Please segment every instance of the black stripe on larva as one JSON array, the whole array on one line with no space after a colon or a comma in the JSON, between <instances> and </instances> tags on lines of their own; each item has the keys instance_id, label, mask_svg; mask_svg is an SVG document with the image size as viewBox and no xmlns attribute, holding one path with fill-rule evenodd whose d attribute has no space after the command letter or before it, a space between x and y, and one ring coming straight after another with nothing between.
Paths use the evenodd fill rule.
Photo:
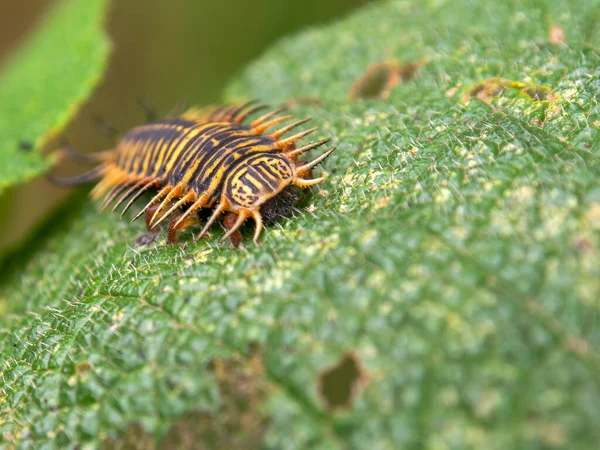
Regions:
<instances>
[{"instance_id":1,"label":"black stripe on larva","mask_svg":"<svg viewBox=\"0 0 600 450\"><path fill-rule=\"evenodd\" d=\"M170 142L178 135L179 131L175 127L163 129L156 127L150 132L145 133L139 138L149 140L155 143L148 157L148 166L144 168L143 159L141 155L137 158L142 160L141 169L145 171L145 175L150 175L153 171L157 156L163 152L164 150L165 143Z\"/></svg>"},{"instance_id":2,"label":"black stripe on larva","mask_svg":"<svg viewBox=\"0 0 600 450\"><path fill-rule=\"evenodd\" d=\"M155 128L149 132L148 138L158 140L162 139L163 144L159 146L151 156L149 160L149 166L155 166L160 162L165 163L169 158L173 150L176 149L181 139L185 137L186 134L195 128L196 124L192 122L182 121L178 120L173 122L173 124L164 121L146 126L149 128Z\"/></svg>"},{"instance_id":3,"label":"black stripe on larva","mask_svg":"<svg viewBox=\"0 0 600 450\"><path fill-rule=\"evenodd\" d=\"M185 145L183 149L177 149L181 145L181 141L186 138L196 130L186 130L183 137L181 138L172 151L177 153L174 155L169 154L164 160L163 163L165 166L164 178L172 184L176 184L180 179L180 175L184 174L185 170L180 172L176 169L180 165L185 168L194 160L194 156L190 154L194 152L194 147L201 147L206 143L209 138L204 129L198 133L199 139L193 138L189 140L195 143L191 146ZM168 164L171 160L173 159L170 170L166 171Z\"/></svg>"},{"instance_id":4,"label":"black stripe on larva","mask_svg":"<svg viewBox=\"0 0 600 450\"><path fill-rule=\"evenodd\" d=\"M171 160L175 155L176 159L181 154L178 149L182 140L186 138L187 135L193 132L195 128L192 123L192 126L181 129L176 129L177 133L175 137L169 142L160 154L162 159L159 159L161 167L159 174L159 176L166 178L168 176L167 171L167 166Z\"/></svg>"},{"instance_id":5,"label":"black stripe on larva","mask_svg":"<svg viewBox=\"0 0 600 450\"><path fill-rule=\"evenodd\" d=\"M221 177L221 184L225 182L225 180L234 168L243 163L252 155L254 148L261 144L254 142L240 147L224 148L220 154L218 159L211 159L211 165L206 164L197 171L198 179L203 181L208 180L223 167L227 168Z\"/></svg>"},{"instance_id":6,"label":"black stripe on larva","mask_svg":"<svg viewBox=\"0 0 600 450\"><path fill-rule=\"evenodd\" d=\"M226 139L224 144L210 149L203 158L198 166L199 170L195 173L198 178L204 180L211 177L215 173L224 165L230 164L239 158L244 157L244 149L250 150L258 145L259 141L255 139L249 140L248 137L240 136L230 139ZM239 143L245 143L240 148Z\"/></svg>"},{"instance_id":7,"label":"black stripe on larva","mask_svg":"<svg viewBox=\"0 0 600 450\"><path fill-rule=\"evenodd\" d=\"M200 158L199 163L199 167L205 166L209 163L216 157L221 157L222 153L231 143L237 139L243 140L244 141L249 140L254 138L254 136L244 136L232 135L233 132L243 131L241 130L232 130L229 128L212 135L208 138L202 147L197 150L198 156ZM213 139L219 141L217 146L215 146L212 141Z\"/></svg>"},{"instance_id":8,"label":"black stripe on larva","mask_svg":"<svg viewBox=\"0 0 600 450\"><path fill-rule=\"evenodd\" d=\"M210 176L207 176L218 170L218 166L213 169L210 173L207 173L210 167L207 163L211 161L213 156L217 156L222 163L229 164L235 160L230 157L232 155L224 156L226 149L219 146L209 148L207 152L200 157L200 161L198 165L191 176L191 180L196 180L197 182L204 183L208 181L208 185L210 182ZM238 151L244 149L238 147ZM248 146L252 148L252 145Z\"/></svg>"},{"instance_id":9,"label":"black stripe on larva","mask_svg":"<svg viewBox=\"0 0 600 450\"><path fill-rule=\"evenodd\" d=\"M178 166L170 176L175 179L183 177L190 168L191 162L198 164L198 168L204 167L204 159L208 158L211 155L223 151L220 145L214 146L212 138L207 141L203 142L195 149L194 154L187 163L180 162ZM230 138L233 140L243 140L243 137ZM195 171L192 175L192 180L196 174L201 172ZM221 152L218 157L222 157ZM201 161L197 161L199 157Z\"/></svg>"},{"instance_id":10,"label":"black stripe on larva","mask_svg":"<svg viewBox=\"0 0 600 450\"><path fill-rule=\"evenodd\" d=\"M258 168L262 166L267 166L263 163L261 163L256 166L249 168L249 172L262 183L268 185L271 189L275 189L276 187L275 179L268 177L265 172L269 172L267 170L259 171Z\"/></svg>"},{"instance_id":11,"label":"black stripe on larva","mask_svg":"<svg viewBox=\"0 0 600 450\"><path fill-rule=\"evenodd\" d=\"M207 128L200 133L199 133L188 142L181 150L181 156L177 162L173 167L173 173L182 176L188 169L188 165L194 161L197 156L199 151L201 151L203 143L211 137L209 133L217 128L223 127L218 125L214 125Z\"/></svg>"},{"instance_id":12,"label":"black stripe on larva","mask_svg":"<svg viewBox=\"0 0 600 450\"><path fill-rule=\"evenodd\" d=\"M159 149L162 144L161 138L157 139L149 140L143 145L143 150L139 156L136 155L135 173L139 176L148 176L150 171L146 166L146 161L148 161L148 167L151 167L152 155Z\"/></svg>"},{"instance_id":13,"label":"black stripe on larva","mask_svg":"<svg viewBox=\"0 0 600 450\"><path fill-rule=\"evenodd\" d=\"M245 187L251 190L252 194L256 196L258 196L260 192L258 188L258 187L251 183L245 183L244 186ZM248 172L246 172L243 176L243 178L246 178L248 174ZM237 191L241 193L242 191L240 187Z\"/></svg>"},{"instance_id":14,"label":"black stripe on larva","mask_svg":"<svg viewBox=\"0 0 600 450\"><path fill-rule=\"evenodd\" d=\"M221 182L217 188L215 195L216 197L220 197L222 195L223 187L225 182L229 176L233 171L237 170L240 165L247 163L248 160L252 158L252 155L247 155L242 152L243 151L251 150L255 145L250 145L236 149L242 155L231 154L226 157L224 161L222 161L222 165L228 166L224 172L221 177ZM210 183L210 177L207 182Z\"/></svg>"},{"instance_id":15,"label":"black stripe on larva","mask_svg":"<svg viewBox=\"0 0 600 450\"><path fill-rule=\"evenodd\" d=\"M178 172L177 167L183 160L190 161L182 166L187 171L188 167L186 166L193 162L194 164L198 163L202 165L202 159L206 158L206 154L213 148L212 141L218 135L231 133L222 123L217 126L201 131L202 139L194 143L195 148L186 146L186 151L181 151L179 155L179 160L173 165L173 169L168 176L170 177L172 181L176 180L178 175L184 172ZM197 161L199 157L201 161Z\"/></svg>"},{"instance_id":16,"label":"black stripe on larva","mask_svg":"<svg viewBox=\"0 0 600 450\"><path fill-rule=\"evenodd\" d=\"M138 161L139 167L138 173L145 176L153 176L156 168L156 158L165 151L165 143L170 142L177 137L180 132L176 127L161 127L150 124L143 127L144 129L132 136L132 141L143 142L151 142L155 143L146 150L151 152L148 159L149 163L147 168L144 167L145 153L138 150L132 157L132 160Z\"/></svg>"},{"instance_id":17,"label":"black stripe on larva","mask_svg":"<svg viewBox=\"0 0 600 450\"><path fill-rule=\"evenodd\" d=\"M153 149L148 160L149 162L146 175L150 175L152 171L150 169L154 164L158 155L166 151L165 144L171 142L179 135L180 131L177 127L173 126L168 128L154 127L141 135L139 138L156 142L156 146Z\"/></svg>"},{"instance_id":18,"label":"black stripe on larva","mask_svg":"<svg viewBox=\"0 0 600 450\"><path fill-rule=\"evenodd\" d=\"M228 169L223 176L221 188L225 187L223 186L228 177L235 174L235 172L251 166L254 161L264 157L265 153L261 152L262 153L249 155L245 158L241 158L236 164L232 164ZM231 197L233 193L231 190L231 186L227 186L225 194ZM250 183L245 184L252 189L253 193L257 193L254 186Z\"/></svg>"},{"instance_id":19,"label":"black stripe on larva","mask_svg":"<svg viewBox=\"0 0 600 450\"><path fill-rule=\"evenodd\" d=\"M33 150L34 146L34 144L30 141L22 140L18 142L18 146L19 150L25 152L29 152Z\"/></svg>"},{"instance_id":20,"label":"black stripe on larva","mask_svg":"<svg viewBox=\"0 0 600 450\"><path fill-rule=\"evenodd\" d=\"M271 167L264 162L260 162L259 164L255 165L256 169L260 169L265 177L270 177L270 179L274 180L278 179L277 174L274 173Z\"/></svg>"}]
</instances>

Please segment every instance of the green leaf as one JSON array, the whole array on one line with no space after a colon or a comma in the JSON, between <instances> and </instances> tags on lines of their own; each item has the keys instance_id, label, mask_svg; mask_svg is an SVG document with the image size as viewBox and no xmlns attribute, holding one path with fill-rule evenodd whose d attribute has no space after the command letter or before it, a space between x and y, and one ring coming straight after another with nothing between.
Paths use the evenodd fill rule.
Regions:
<instances>
[{"instance_id":1,"label":"green leaf","mask_svg":"<svg viewBox=\"0 0 600 450\"><path fill-rule=\"evenodd\" d=\"M368 8L338 23L284 40L251 66L231 88L228 97L260 97L273 102L288 101L298 115L310 114L320 127L319 137L332 135L339 148L323 165L330 178L292 217L264 231L263 245L242 251L216 245L219 234L197 244L185 233L182 246L136 245L144 226L97 214L89 203L73 205L38 239L25 267L18 265L5 276L2 292L0 435L10 445L30 447L87 443L127 447L185 448L185 442L204 442L208 447L403 448L593 448L600 438L600 334L597 326L600 304L600 136L600 58L590 22L596 11L595 1L573 2L463 2L391 2ZM374 63L391 59L404 62L425 61L416 78L396 85L387 100L347 101L352 84ZM564 27L565 44L547 43L550 24Z\"/></svg>"},{"instance_id":2,"label":"green leaf","mask_svg":"<svg viewBox=\"0 0 600 450\"><path fill-rule=\"evenodd\" d=\"M42 173L50 167L52 159L43 156L40 150L44 143L63 129L92 91L102 75L109 52L109 42L102 28L104 18L108 4L108 0L61 0L50 12L36 32L13 56L0 75L0 193L10 186L24 182Z\"/></svg>"}]
</instances>

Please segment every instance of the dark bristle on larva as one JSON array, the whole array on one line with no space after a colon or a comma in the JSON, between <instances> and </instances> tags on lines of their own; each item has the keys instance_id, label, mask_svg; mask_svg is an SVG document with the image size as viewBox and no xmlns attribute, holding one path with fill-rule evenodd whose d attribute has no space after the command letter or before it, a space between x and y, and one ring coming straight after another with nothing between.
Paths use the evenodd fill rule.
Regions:
<instances>
[{"instance_id":1,"label":"dark bristle on larva","mask_svg":"<svg viewBox=\"0 0 600 450\"><path fill-rule=\"evenodd\" d=\"M294 187L287 187L278 195L264 203L261 209L261 213L265 224L268 225L274 224L282 220L291 216L293 207L298 198L298 193Z\"/></svg>"},{"instance_id":2,"label":"dark bristle on larva","mask_svg":"<svg viewBox=\"0 0 600 450\"><path fill-rule=\"evenodd\" d=\"M92 199L104 198L100 209L105 209L113 204L112 211L124 204L121 216L146 192L152 193L152 198L132 220L144 215L150 231L168 219L167 243L177 243L179 231L192 225L206 222L198 238L205 235L216 220L222 220L228 230L222 239L239 240L239 229L247 219L252 218L255 223L254 241L257 241L264 224L271 224L291 215L292 208L298 197L294 186L304 188L322 183L326 177L312 178L312 169L324 161L336 148L331 148L308 162L299 159L303 154L330 142L330 137L299 146L299 140L314 132L317 128L291 132L311 119L294 120L290 115L281 115L283 107L256 117L258 112L268 108L255 100L239 106L226 105L217 108L191 109L168 119L149 123L136 127L123 136L114 149L91 155L82 155L69 148L62 153L71 159L99 164L91 170L71 178L63 179L48 177L57 184L66 187L99 181L91 192Z\"/></svg>"}]
</instances>

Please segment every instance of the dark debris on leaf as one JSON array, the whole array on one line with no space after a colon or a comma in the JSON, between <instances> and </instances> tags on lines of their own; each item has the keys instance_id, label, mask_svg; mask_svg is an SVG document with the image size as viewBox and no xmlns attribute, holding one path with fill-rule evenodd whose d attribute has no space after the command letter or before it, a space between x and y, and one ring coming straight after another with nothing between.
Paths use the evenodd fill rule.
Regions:
<instances>
[{"instance_id":1,"label":"dark debris on leaf","mask_svg":"<svg viewBox=\"0 0 600 450\"><path fill-rule=\"evenodd\" d=\"M234 356L229 359L213 359L207 366L208 370L212 371L218 386L220 398L220 408L216 412L195 410L186 412L170 426L159 444L139 423L129 424L117 438L108 438L103 441L100 449L127 449L184 450L230 448L258 449L262 447L264 435L268 422L268 417L261 412L261 406L267 395L266 385L263 380L263 366L259 351L252 348L249 357ZM176 389L175 383L170 389Z\"/></svg>"},{"instance_id":2,"label":"dark debris on leaf","mask_svg":"<svg viewBox=\"0 0 600 450\"><path fill-rule=\"evenodd\" d=\"M152 450L157 449L154 437L144 429L140 423L134 423L127 426L119 436L118 438L108 438L102 441L99 447L102 450Z\"/></svg>"},{"instance_id":3,"label":"dark debris on leaf","mask_svg":"<svg viewBox=\"0 0 600 450\"><path fill-rule=\"evenodd\" d=\"M34 145L31 141L25 140L21 140L20 142L19 140L18 146L19 150L23 152L29 152L33 150L34 146Z\"/></svg>"},{"instance_id":4,"label":"dark debris on leaf","mask_svg":"<svg viewBox=\"0 0 600 450\"><path fill-rule=\"evenodd\" d=\"M257 352L246 358L235 356L229 359L213 359L208 368L214 372L219 389L221 407L216 414L202 411L191 411L184 415L173 424L163 440L162 448L166 450L206 448L239 448L252 449L261 447L267 424L267 417L261 413L261 407L266 395L266 386L262 379L263 369L262 360ZM202 446L197 446L202 441Z\"/></svg>"},{"instance_id":5,"label":"dark debris on leaf","mask_svg":"<svg viewBox=\"0 0 600 450\"><path fill-rule=\"evenodd\" d=\"M310 97L306 96L308 97L303 97L293 98L286 101L282 103L282 107L293 109L294 107L308 105L314 106L318 106L320 107L324 105L320 98L316 97Z\"/></svg>"},{"instance_id":6,"label":"dark debris on leaf","mask_svg":"<svg viewBox=\"0 0 600 450\"><path fill-rule=\"evenodd\" d=\"M154 232L152 233L147 233L140 236L136 239L135 244L137 246L143 246L148 245L156 241L161 233Z\"/></svg>"},{"instance_id":7,"label":"dark debris on leaf","mask_svg":"<svg viewBox=\"0 0 600 450\"><path fill-rule=\"evenodd\" d=\"M520 91L530 97L534 101L556 101L557 97L555 93L548 87L544 86L527 86Z\"/></svg>"},{"instance_id":8,"label":"dark debris on leaf","mask_svg":"<svg viewBox=\"0 0 600 450\"><path fill-rule=\"evenodd\" d=\"M465 103L472 98L476 98L488 104L490 104L494 98L500 97L508 90L523 94L533 101L546 101L551 102L559 100L557 96L552 89L546 86L534 85L527 85L521 82L494 77L477 83L469 88L464 98Z\"/></svg>"}]
</instances>

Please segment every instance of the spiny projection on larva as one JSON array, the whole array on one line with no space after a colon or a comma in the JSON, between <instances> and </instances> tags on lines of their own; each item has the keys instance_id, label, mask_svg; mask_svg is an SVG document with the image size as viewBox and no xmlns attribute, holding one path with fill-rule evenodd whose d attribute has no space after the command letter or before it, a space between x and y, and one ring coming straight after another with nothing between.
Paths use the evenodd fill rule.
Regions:
<instances>
[{"instance_id":1,"label":"spiny projection on larva","mask_svg":"<svg viewBox=\"0 0 600 450\"><path fill-rule=\"evenodd\" d=\"M264 212L279 199L284 198L292 185L304 188L321 183L326 177L311 178L311 170L326 159L336 148L331 148L309 162L298 160L302 154L325 144L332 139L328 138L297 147L297 141L318 129L314 127L283 138L286 133L310 120L310 118L294 121L265 135L268 130L294 118L289 115L281 115L283 108L266 113L248 124L244 123L250 116L268 107L252 101L240 106L223 106L209 112L193 108L174 118L145 124L132 129L121 139L113 150L90 155L77 154L72 150L65 152L67 157L98 164L94 169L77 176L62 179L50 178L58 185L67 187L81 185L100 180L90 193L95 201L103 197L102 211L114 203L112 211L124 204L121 216L147 191L153 191L153 197L132 220L145 215L147 227L151 230L169 217L167 243L177 243L179 231L192 225L199 224L204 212L209 211L210 215L197 239L205 235L213 223L221 217L228 230L221 240L232 237L247 219L252 218L255 222L254 242L262 232Z\"/></svg>"}]
</instances>

